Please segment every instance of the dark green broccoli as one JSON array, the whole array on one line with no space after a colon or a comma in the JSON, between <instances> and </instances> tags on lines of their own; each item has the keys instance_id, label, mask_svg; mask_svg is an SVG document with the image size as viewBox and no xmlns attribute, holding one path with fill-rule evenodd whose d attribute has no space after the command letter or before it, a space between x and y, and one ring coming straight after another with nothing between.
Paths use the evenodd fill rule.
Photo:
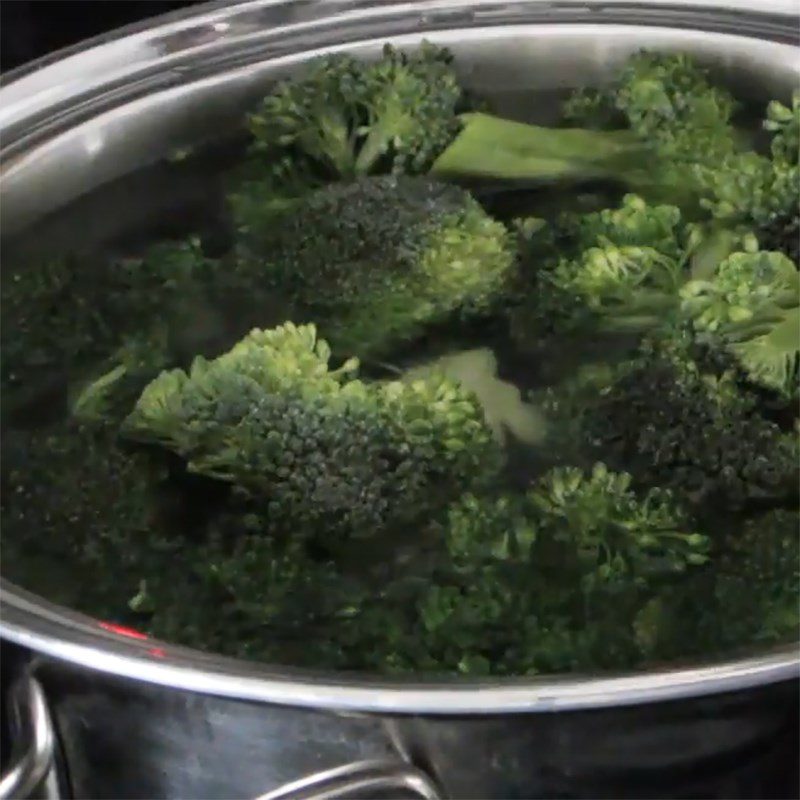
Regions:
<instances>
[{"instance_id":1,"label":"dark green broccoli","mask_svg":"<svg viewBox=\"0 0 800 800\"><path fill-rule=\"evenodd\" d=\"M715 218L726 225L749 228L757 232L759 241L765 249L782 251L796 263L800 263L800 150L797 142L800 125L800 92L795 92L790 109L775 100L769 103L764 127L773 133L770 157L753 152L732 153L720 163L698 164L695 171L702 197L701 203Z\"/></svg>"},{"instance_id":2,"label":"dark green broccoli","mask_svg":"<svg viewBox=\"0 0 800 800\"><path fill-rule=\"evenodd\" d=\"M332 668L338 666L335 630L328 630L356 592L331 562L311 560L299 540L279 541L265 534L265 516L233 505L204 521L203 538L175 555L176 570L151 569L141 571L140 593L133 602L139 610L139 626L159 638L239 657L303 666Z\"/></svg>"},{"instance_id":3,"label":"dark green broccoli","mask_svg":"<svg viewBox=\"0 0 800 800\"><path fill-rule=\"evenodd\" d=\"M692 333L680 327L670 334L660 332L644 342L638 356L614 368L598 372L576 393L568 387L552 389L545 403L554 420L564 420L567 438L575 437L588 454L601 455L613 468L630 471L641 485L672 487L697 504L708 507L736 508L751 502L779 502L797 495L798 446L793 437L787 437L776 423L760 415L756 394L741 389L736 361L725 350L696 341Z\"/></svg>"},{"instance_id":4,"label":"dark green broccoli","mask_svg":"<svg viewBox=\"0 0 800 800\"><path fill-rule=\"evenodd\" d=\"M451 565L421 597L417 604L424 631L417 635L427 645L429 664L465 673L504 672L517 674L592 666L619 666L635 663L638 654L632 624L634 613L647 597L644 590L707 561L708 540L692 529L692 524L668 491L652 490L640 498L631 491L631 476L611 473L600 463L588 475L575 468L558 468L546 474L524 496L481 499L468 495L450 510L444 529Z\"/></svg>"},{"instance_id":5,"label":"dark green broccoli","mask_svg":"<svg viewBox=\"0 0 800 800\"><path fill-rule=\"evenodd\" d=\"M21 404L26 404L26 395L48 390L50 382L65 385L78 373L94 360L108 355L118 343L119 336L114 326L119 323L112 314L104 313L107 302L113 302L116 295L113 290L107 298L95 270L75 258L63 258L42 263L16 267L3 263L3 280L0 284L2 311L0 316L2 351L1 361L5 411L15 404L16 397L22 395Z\"/></svg>"},{"instance_id":6,"label":"dark green broccoli","mask_svg":"<svg viewBox=\"0 0 800 800\"><path fill-rule=\"evenodd\" d=\"M213 263L204 258L196 241L181 243L163 243L151 248L142 258L105 262L67 258L15 270L7 266L2 283L2 355L4 390L19 392L23 406L40 382L57 382L72 395L72 405L89 418L98 415L108 399L122 387L148 380L168 363L188 319L196 310L195 302L214 270Z\"/></svg>"},{"instance_id":7,"label":"dark green broccoli","mask_svg":"<svg viewBox=\"0 0 800 800\"><path fill-rule=\"evenodd\" d=\"M148 460L119 448L113 433L107 429L70 424L44 430L4 433L2 485L3 574L30 590L94 615L118 618L130 594L134 592L140 569L147 563L163 569L163 555L170 552L170 542L157 528L160 470Z\"/></svg>"},{"instance_id":8,"label":"dark green broccoli","mask_svg":"<svg viewBox=\"0 0 800 800\"><path fill-rule=\"evenodd\" d=\"M731 537L716 566L715 596L717 607L717 622L721 644L728 648L740 648L749 644L771 644L796 640L800 631L800 517L796 511L775 510L748 520L738 534Z\"/></svg>"},{"instance_id":9,"label":"dark green broccoli","mask_svg":"<svg viewBox=\"0 0 800 800\"><path fill-rule=\"evenodd\" d=\"M673 206L649 205L637 196L627 195L619 209L609 209L561 221L558 256L540 247L541 262L530 276L531 292L510 313L516 336L539 345L552 345L552 340L574 335L643 334L674 323L690 323L697 331L709 333L734 354L750 380L789 398L797 392L800 337L800 278L796 266L782 253L760 251L753 236L730 234L706 238L696 226L683 224L679 210ZM536 262L536 252L526 259ZM551 237L544 247L553 247Z\"/></svg>"},{"instance_id":10,"label":"dark green broccoli","mask_svg":"<svg viewBox=\"0 0 800 800\"><path fill-rule=\"evenodd\" d=\"M788 643L797 639L800 628L800 519L796 511L775 510L750 518L743 523L729 520L708 568L697 572L687 581L668 586L656 593L640 611L636 622L637 638L646 658L662 660L691 657L707 659L716 654L749 653L758 646Z\"/></svg>"},{"instance_id":11,"label":"dark green broccoli","mask_svg":"<svg viewBox=\"0 0 800 800\"><path fill-rule=\"evenodd\" d=\"M364 63L342 54L328 56L312 64L305 74L280 83L248 121L254 137L253 154L268 159L268 164L284 164L287 157L304 172L309 164L312 172L325 181L385 172L421 174L431 170L436 174L522 179L587 178L613 176L631 169L631 159L642 157L643 147L627 132L556 130L504 120L481 112L461 113L469 103L453 69L451 54L445 49L424 43L417 53L406 54L389 47L375 63Z\"/></svg>"},{"instance_id":12,"label":"dark green broccoli","mask_svg":"<svg viewBox=\"0 0 800 800\"><path fill-rule=\"evenodd\" d=\"M531 275L532 285L528 295L513 313L516 318L514 325L526 339L546 343L550 338L579 333L641 332L658 325L679 303L678 290L689 274L688 237L681 222L680 210L673 206L647 205L639 196L627 195L618 209L609 209L561 221L558 255L540 262Z\"/></svg>"},{"instance_id":13,"label":"dark green broccoli","mask_svg":"<svg viewBox=\"0 0 800 800\"><path fill-rule=\"evenodd\" d=\"M180 369L165 372L147 386L123 428L130 439L160 445L184 458L189 471L231 483L264 502L273 527L303 533L367 535L426 515L466 486L479 485L496 473L501 457L476 399L443 378L409 383L366 384L354 378L357 362L351 360L336 370L328 369L329 349L325 341L317 340L314 327L287 324L271 331L255 330L227 353L211 361L197 357L188 374Z\"/></svg>"},{"instance_id":14,"label":"dark green broccoli","mask_svg":"<svg viewBox=\"0 0 800 800\"><path fill-rule=\"evenodd\" d=\"M338 354L373 355L410 338L428 324L443 320L455 310L486 310L502 291L515 263L513 240L502 224L491 219L465 190L422 178L384 176L330 185L307 196L276 221L255 207L240 221L243 243L240 270L257 287L282 292L305 317L313 319Z\"/></svg>"}]
</instances>

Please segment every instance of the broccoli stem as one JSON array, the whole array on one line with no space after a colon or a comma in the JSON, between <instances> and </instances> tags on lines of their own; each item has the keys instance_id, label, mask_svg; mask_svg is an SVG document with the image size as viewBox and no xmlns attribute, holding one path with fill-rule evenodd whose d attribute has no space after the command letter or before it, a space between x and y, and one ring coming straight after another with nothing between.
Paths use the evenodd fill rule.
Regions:
<instances>
[{"instance_id":1,"label":"broccoli stem","mask_svg":"<svg viewBox=\"0 0 800 800\"><path fill-rule=\"evenodd\" d=\"M632 132L549 128L512 121L481 113L461 114L462 130L432 165L431 173L435 175L525 180L552 180L564 178L588 179L593 178L629 178L644 167L643 159L648 149Z\"/></svg>"},{"instance_id":2,"label":"broccoli stem","mask_svg":"<svg viewBox=\"0 0 800 800\"><path fill-rule=\"evenodd\" d=\"M321 119L320 134L322 144L321 149L328 157L334 169L344 176L353 176L355 172L355 166L353 142L347 123L343 116L339 114L328 114Z\"/></svg>"},{"instance_id":3,"label":"broccoli stem","mask_svg":"<svg viewBox=\"0 0 800 800\"><path fill-rule=\"evenodd\" d=\"M392 127L378 124L370 128L370 131L363 143L355 162L355 173L358 175L365 175L369 173L375 163L388 148L391 128Z\"/></svg>"}]
</instances>

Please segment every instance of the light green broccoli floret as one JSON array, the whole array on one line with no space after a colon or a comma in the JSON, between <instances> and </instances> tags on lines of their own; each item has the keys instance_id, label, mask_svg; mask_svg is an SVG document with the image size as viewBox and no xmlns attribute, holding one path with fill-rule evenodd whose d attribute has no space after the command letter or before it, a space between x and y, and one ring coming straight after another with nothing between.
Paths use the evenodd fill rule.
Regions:
<instances>
[{"instance_id":1,"label":"light green broccoli floret","mask_svg":"<svg viewBox=\"0 0 800 800\"><path fill-rule=\"evenodd\" d=\"M230 483L267 504L269 518L277 527L306 532L370 534L385 527L425 516L466 487L480 485L496 473L502 459L476 398L447 379L435 375L426 380L367 384L355 378L358 363L352 359L335 370L329 368L330 350L325 342L316 338L315 327L286 324L270 331L254 330L228 352L211 361L197 357L188 373L178 369L163 373L146 387L123 429L126 437L163 446L184 458L189 471Z\"/></svg>"},{"instance_id":2,"label":"light green broccoli floret","mask_svg":"<svg viewBox=\"0 0 800 800\"><path fill-rule=\"evenodd\" d=\"M800 274L789 258L778 252L733 253L719 265L711 279L690 281L682 290L682 313L692 320L697 330L714 333L730 350L753 381L790 397L798 392L798 370L800 362Z\"/></svg>"}]
</instances>

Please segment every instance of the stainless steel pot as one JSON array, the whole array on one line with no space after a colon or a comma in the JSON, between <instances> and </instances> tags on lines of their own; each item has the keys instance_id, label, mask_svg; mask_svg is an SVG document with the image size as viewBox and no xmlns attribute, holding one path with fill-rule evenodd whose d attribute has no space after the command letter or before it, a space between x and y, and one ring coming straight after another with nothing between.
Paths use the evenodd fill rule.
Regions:
<instances>
[{"instance_id":1,"label":"stainless steel pot","mask_svg":"<svg viewBox=\"0 0 800 800\"><path fill-rule=\"evenodd\" d=\"M419 682L300 672L235 661L141 638L55 606L3 580L1 629L5 665L19 673L10 695L17 736L12 767L0 782L0 797L21 796L35 787L44 796L225 798L377 796L386 789L420 797L704 797L701 780L728 758L743 758L787 725L796 725L800 660L796 646L739 660L612 677L572 676L565 679ZM641 47L684 49L714 63L724 76L755 96L786 95L800 77L797 2L581 1L382 2L250 0L204 6L74 48L9 75L0 89L3 248L57 249L79 237L95 246L196 200L214 180L214 174L164 182L158 167L176 153L231 128L270 81L321 52L346 48L368 59L388 40L408 47L428 37L453 48L467 84L512 106L525 90L554 90L604 80L627 55Z\"/></svg>"}]
</instances>

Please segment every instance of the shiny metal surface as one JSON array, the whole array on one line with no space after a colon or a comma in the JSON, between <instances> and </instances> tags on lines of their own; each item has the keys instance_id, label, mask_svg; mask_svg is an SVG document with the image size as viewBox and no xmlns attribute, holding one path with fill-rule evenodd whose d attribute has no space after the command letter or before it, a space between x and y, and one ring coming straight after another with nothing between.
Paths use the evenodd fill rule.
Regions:
<instances>
[{"instance_id":1,"label":"shiny metal surface","mask_svg":"<svg viewBox=\"0 0 800 800\"><path fill-rule=\"evenodd\" d=\"M622 675L486 681L392 681L359 675L309 673L231 660L160 642L127 638L2 580L0 635L31 654L63 747L76 797L258 797L311 775L368 759L419 767L447 797L546 797L693 796L700 775L746 754L795 721L800 660L797 646L720 663L679 665L660 671ZM140 182L136 199L125 187L103 194L125 176L169 162L171 155L233 130L246 109L272 81L320 52L345 48L367 59L387 40L408 47L427 37L454 49L464 82L482 93L495 93L499 112L516 113L518 98L533 89L548 91L605 80L630 53L642 47L685 49L714 64L721 77L753 96L785 96L800 80L796 1L749 3L739 0L724 2L543 2L363 2L256 0L203 7L126 35L10 75L0 89L0 223L4 248L37 224L43 247L79 237L87 244L101 244L151 216L169 214L182 202L177 184ZM179 191L201 195L215 178L195 177ZM91 226L76 224L81 204L94 210Z\"/></svg>"},{"instance_id":2,"label":"shiny metal surface","mask_svg":"<svg viewBox=\"0 0 800 800\"><path fill-rule=\"evenodd\" d=\"M10 735L13 741L13 748L9 765L0 777L0 800L12 800L35 796L48 800L58 800L60 793L54 770L54 731L43 690L36 679L27 674L22 674L13 685L6 700L10 721Z\"/></svg>"},{"instance_id":3,"label":"shiny metal surface","mask_svg":"<svg viewBox=\"0 0 800 800\"><path fill-rule=\"evenodd\" d=\"M690 798L771 798L795 796L777 793L763 784L763 773L779 778L791 772L796 761L791 737L797 729L798 683L791 680L752 689L665 702L548 714L489 713L444 715L371 713L249 702L128 679L39 656L35 675L45 690L64 756L73 798L212 799L255 798L320 772L367 759L410 764L428 775L443 798ZM743 792L739 780L729 779L740 768L761 770L760 782ZM374 792L366 794L373 800L404 795Z\"/></svg>"},{"instance_id":4,"label":"shiny metal surface","mask_svg":"<svg viewBox=\"0 0 800 800\"><path fill-rule=\"evenodd\" d=\"M280 787L261 796L255 800L351 800L358 797L374 797L379 793L389 790L401 791L403 798L429 800L439 800L440 794L428 776L420 770L401 762L385 761L362 761L314 774Z\"/></svg>"},{"instance_id":5,"label":"shiny metal surface","mask_svg":"<svg viewBox=\"0 0 800 800\"><path fill-rule=\"evenodd\" d=\"M740 690L797 679L800 675L800 656L795 646L754 657L660 672L604 677L576 676L538 679L444 680L424 683L405 679L392 680L355 674L337 674L294 671L216 656L152 640L132 639L101 628L96 621L52 605L3 581L0 585L2 612L0 631L3 637L29 649L91 669L167 686L244 700L341 711L439 715L497 713L554 712L625 706Z\"/></svg>"}]
</instances>

